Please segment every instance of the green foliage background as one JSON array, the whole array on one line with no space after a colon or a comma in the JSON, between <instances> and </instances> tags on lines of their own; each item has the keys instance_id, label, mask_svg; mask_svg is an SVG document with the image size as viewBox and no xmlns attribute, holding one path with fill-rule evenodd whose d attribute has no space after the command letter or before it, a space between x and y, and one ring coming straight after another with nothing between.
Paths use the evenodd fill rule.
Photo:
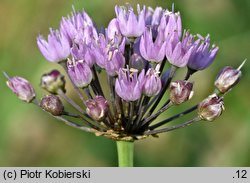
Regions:
<instances>
[{"instance_id":1,"label":"green foliage background","mask_svg":"<svg viewBox=\"0 0 250 183\"><path fill-rule=\"evenodd\" d=\"M84 8L93 18L99 27L107 25L109 20L114 16L114 5L129 2L133 4L137 3L149 5L153 7L158 6L171 8L171 3L175 3L175 8L181 12L184 28L190 29L192 33L199 33L203 35L210 34L213 40L220 48L217 58L210 68L194 75L191 80L195 82L195 96L191 101L179 107L174 108L161 117L162 119L172 114L198 102L208 95L213 91L213 83L217 72L225 65L231 65L236 67L246 58L250 58L250 0L244 0L140 0L136 1L106 0L34 0L0 0L0 71L5 71L10 75L19 75L28 79L33 83L39 99L45 92L39 88L40 75L54 68L60 68L55 64L47 63L37 49L36 36L41 33L46 36L49 27L57 28L61 17L70 13L72 3L78 9ZM64 125L47 115L35 106L28 105L18 100L5 84L5 78L0 75L0 166L116 166L117 157L115 143L107 139L82 132ZM135 153L135 166L250 166L250 112L249 85L250 77L249 73L250 65L248 61L243 69L243 77L240 84L225 97L225 112L219 119L212 123L203 122L187 128L160 135L158 139L152 137L142 141L136 142ZM69 88L68 92L71 97L75 96L73 91Z\"/></svg>"}]
</instances>

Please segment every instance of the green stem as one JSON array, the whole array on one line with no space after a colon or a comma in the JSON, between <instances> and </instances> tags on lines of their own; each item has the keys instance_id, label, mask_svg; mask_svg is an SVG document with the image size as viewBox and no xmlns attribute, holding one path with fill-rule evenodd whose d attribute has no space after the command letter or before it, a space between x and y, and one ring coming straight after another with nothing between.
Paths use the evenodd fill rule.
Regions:
<instances>
[{"instance_id":1,"label":"green stem","mask_svg":"<svg viewBox=\"0 0 250 183\"><path fill-rule=\"evenodd\" d=\"M134 146L134 142L121 141L117 141L116 143L117 145L118 157L118 161L119 167L133 167L133 160Z\"/></svg>"}]
</instances>

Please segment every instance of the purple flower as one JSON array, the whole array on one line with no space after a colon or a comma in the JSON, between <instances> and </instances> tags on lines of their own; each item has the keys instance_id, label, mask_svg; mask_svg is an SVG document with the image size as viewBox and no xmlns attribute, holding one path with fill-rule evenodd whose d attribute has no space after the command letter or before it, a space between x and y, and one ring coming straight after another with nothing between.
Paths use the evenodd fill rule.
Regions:
<instances>
[{"instance_id":1,"label":"purple flower","mask_svg":"<svg viewBox=\"0 0 250 183\"><path fill-rule=\"evenodd\" d=\"M108 75L113 76L117 75L118 72L120 68L123 68L125 64L125 59L122 53L120 52L116 49L117 50L111 51L109 53L108 59L105 64L105 68L108 74Z\"/></svg>"},{"instance_id":2,"label":"purple flower","mask_svg":"<svg viewBox=\"0 0 250 183\"><path fill-rule=\"evenodd\" d=\"M162 17L164 13L164 11L161 7L157 7L154 9L153 9L150 7L149 6L146 10L145 17L145 21L146 25L152 27L150 28L154 28L157 27L160 23Z\"/></svg>"},{"instance_id":3,"label":"purple flower","mask_svg":"<svg viewBox=\"0 0 250 183\"><path fill-rule=\"evenodd\" d=\"M93 40L99 39L98 38L98 34L96 29L92 26L86 26L85 28L78 30L73 41L74 43L81 44L83 43L88 45L93 42Z\"/></svg>"},{"instance_id":4,"label":"purple flower","mask_svg":"<svg viewBox=\"0 0 250 183\"><path fill-rule=\"evenodd\" d=\"M125 40L122 41L121 45L119 45L113 42L109 42L104 35L100 34L99 38L97 41L97 43L92 45L92 53L95 61L97 65L106 70L109 75L113 76L117 74L120 68L124 67L125 63L125 59L123 55L124 51L125 44Z\"/></svg>"},{"instance_id":5,"label":"purple flower","mask_svg":"<svg viewBox=\"0 0 250 183\"><path fill-rule=\"evenodd\" d=\"M185 67L187 64L193 51L193 37L187 32L183 37L182 41L179 40L179 37L177 32L175 32L170 35L169 35L167 40L165 41L167 42L166 49L166 56L168 60L171 64L176 66L179 67Z\"/></svg>"},{"instance_id":6,"label":"purple flower","mask_svg":"<svg viewBox=\"0 0 250 183\"><path fill-rule=\"evenodd\" d=\"M78 45L74 44L71 50L71 53L74 59L77 60L82 60L88 64L90 68L94 65L95 61L95 58L91 50L91 47L84 43Z\"/></svg>"},{"instance_id":7,"label":"purple flower","mask_svg":"<svg viewBox=\"0 0 250 183\"><path fill-rule=\"evenodd\" d=\"M100 96L96 96L94 99L90 99L86 101L86 105L87 107L86 111L89 116L93 119L97 121L101 121L105 117L108 110L109 104L108 106L108 102L104 97Z\"/></svg>"},{"instance_id":8,"label":"purple flower","mask_svg":"<svg viewBox=\"0 0 250 183\"><path fill-rule=\"evenodd\" d=\"M141 72L138 77L138 72L131 72L127 69L128 70L122 69L120 69L118 77L116 80L115 86L115 90L116 92L123 100L128 101L135 101L139 99L141 97L143 84L144 76L145 75L144 71Z\"/></svg>"},{"instance_id":9,"label":"purple flower","mask_svg":"<svg viewBox=\"0 0 250 183\"><path fill-rule=\"evenodd\" d=\"M171 34L176 31L179 37L180 38L182 34L182 23L180 13L178 12L175 13L173 9L172 12L171 12L167 10L163 10L161 7L157 7L155 10L150 7L146 9L145 17L146 25L146 26L151 28L152 29L153 37L155 38L158 32L163 32L165 40L170 34Z\"/></svg>"},{"instance_id":10,"label":"purple flower","mask_svg":"<svg viewBox=\"0 0 250 183\"><path fill-rule=\"evenodd\" d=\"M36 95L34 89L30 83L25 79L21 77L15 76L17 77L8 78L7 85L17 96L20 99L24 101L29 103L30 102L34 99Z\"/></svg>"},{"instance_id":11,"label":"purple flower","mask_svg":"<svg viewBox=\"0 0 250 183\"><path fill-rule=\"evenodd\" d=\"M216 56L219 49L219 48L212 45L212 47L210 50L210 36L208 35L205 39L200 36L200 39L197 41L195 42L197 43L191 56L188 63L188 67L193 70L202 70L206 68L212 63Z\"/></svg>"},{"instance_id":12,"label":"purple flower","mask_svg":"<svg viewBox=\"0 0 250 183\"><path fill-rule=\"evenodd\" d=\"M102 34L100 34L98 39L97 39L95 43L94 41L91 45L91 54L92 52L96 63L96 64L102 68L105 68L105 64L108 56L107 51L108 53L108 41L104 35Z\"/></svg>"},{"instance_id":13,"label":"purple flower","mask_svg":"<svg viewBox=\"0 0 250 183\"><path fill-rule=\"evenodd\" d=\"M164 58L165 57L166 43L163 38L163 33L162 35L161 30L158 34L154 42L153 40L152 31L153 30L149 29L145 31L140 40L140 52L143 58L149 61L156 62L161 62Z\"/></svg>"},{"instance_id":14,"label":"purple flower","mask_svg":"<svg viewBox=\"0 0 250 183\"><path fill-rule=\"evenodd\" d=\"M68 72L69 76L75 85L80 88L83 88L89 85L92 80L92 74L91 70L87 64L82 61L74 61L69 60L68 63Z\"/></svg>"},{"instance_id":15,"label":"purple flower","mask_svg":"<svg viewBox=\"0 0 250 183\"><path fill-rule=\"evenodd\" d=\"M159 74L159 72L151 68L147 71L147 72L144 79L143 86L142 90L143 94L149 97L151 97L157 95L160 91L162 87L161 79L160 78L158 74Z\"/></svg>"},{"instance_id":16,"label":"purple flower","mask_svg":"<svg viewBox=\"0 0 250 183\"><path fill-rule=\"evenodd\" d=\"M179 37L180 38L182 34L182 23L180 13L178 12L176 13L167 11L166 10L165 15L161 20L161 22L159 26L160 26L160 29L164 29L165 31L165 36L167 37L168 35L174 33L172 32L177 32L177 34Z\"/></svg>"},{"instance_id":17,"label":"purple flower","mask_svg":"<svg viewBox=\"0 0 250 183\"><path fill-rule=\"evenodd\" d=\"M72 15L67 17L68 18L63 17L61 21L60 27L60 31L67 36L67 37L71 44L72 44L75 39L78 32L79 31L86 28L87 27L92 27L94 32L96 32L95 25L94 27L94 23L92 20L85 11L80 12L76 12L74 9Z\"/></svg>"},{"instance_id":18,"label":"purple flower","mask_svg":"<svg viewBox=\"0 0 250 183\"><path fill-rule=\"evenodd\" d=\"M116 6L115 9L116 14L118 23L119 24L119 28L123 36L130 37L138 37L142 35L145 29L145 6L141 11L139 5L137 6L138 16L135 15L133 8L129 5L126 7Z\"/></svg>"},{"instance_id":19,"label":"purple flower","mask_svg":"<svg viewBox=\"0 0 250 183\"><path fill-rule=\"evenodd\" d=\"M111 20L106 30L106 35L109 40L113 40L117 37L120 37L121 40L121 33L120 31L118 22L116 18L115 18Z\"/></svg>"},{"instance_id":20,"label":"purple flower","mask_svg":"<svg viewBox=\"0 0 250 183\"><path fill-rule=\"evenodd\" d=\"M38 46L41 52L46 59L51 62L59 62L65 60L69 57L70 53L70 45L68 40L65 35L58 31L59 30L54 30L50 29L50 33L48 36L48 42L40 35L38 36L37 41Z\"/></svg>"}]
</instances>

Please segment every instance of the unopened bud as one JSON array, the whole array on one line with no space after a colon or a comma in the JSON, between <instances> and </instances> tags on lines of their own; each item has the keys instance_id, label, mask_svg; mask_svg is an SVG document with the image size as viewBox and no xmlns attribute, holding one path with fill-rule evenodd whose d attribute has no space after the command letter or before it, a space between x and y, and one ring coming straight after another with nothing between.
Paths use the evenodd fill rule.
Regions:
<instances>
[{"instance_id":1,"label":"unopened bud","mask_svg":"<svg viewBox=\"0 0 250 183\"><path fill-rule=\"evenodd\" d=\"M100 96L96 96L94 99L90 99L86 101L86 105L87 107L86 111L89 116L93 119L97 121L99 121L103 120L106 115L106 114L108 110L108 103L106 99L104 97Z\"/></svg>"},{"instance_id":2,"label":"unopened bud","mask_svg":"<svg viewBox=\"0 0 250 183\"><path fill-rule=\"evenodd\" d=\"M61 101L58 96L52 95L48 95L44 97L43 97L40 103L40 107L46 111L50 113L55 116L59 116L63 114L64 110L64 107Z\"/></svg>"},{"instance_id":3,"label":"unopened bud","mask_svg":"<svg viewBox=\"0 0 250 183\"><path fill-rule=\"evenodd\" d=\"M223 98L219 97L215 94L209 96L198 105L198 114L201 119L209 121L212 121L221 115L224 109L224 105Z\"/></svg>"},{"instance_id":4,"label":"unopened bud","mask_svg":"<svg viewBox=\"0 0 250 183\"><path fill-rule=\"evenodd\" d=\"M180 80L172 82L171 81L170 88L170 99L173 104L178 105L192 98L193 94L192 87L193 89L193 84L191 82Z\"/></svg>"},{"instance_id":5,"label":"unopened bud","mask_svg":"<svg viewBox=\"0 0 250 183\"><path fill-rule=\"evenodd\" d=\"M17 96L20 99L26 102L30 103L35 97L36 96L35 91L31 84L25 79L21 77L15 76L17 77L8 78L7 85Z\"/></svg>"},{"instance_id":6,"label":"unopened bud","mask_svg":"<svg viewBox=\"0 0 250 183\"><path fill-rule=\"evenodd\" d=\"M141 56L135 53L131 56L130 62L131 68L134 68L140 71L143 69L144 69L145 65L145 62Z\"/></svg>"},{"instance_id":7,"label":"unopened bud","mask_svg":"<svg viewBox=\"0 0 250 183\"><path fill-rule=\"evenodd\" d=\"M215 84L215 85L220 92L222 93L226 93L228 91L239 82L241 75L240 67L241 69L242 65L243 67L244 61L238 69L235 69L231 67L227 66L222 69L219 73L216 79Z\"/></svg>"},{"instance_id":8,"label":"unopened bud","mask_svg":"<svg viewBox=\"0 0 250 183\"><path fill-rule=\"evenodd\" d=\"M58 90L63 90L61 91L65 92L65 80L63 75L57 70L53 70L49 73L44 74L41 78L41 87L47 91L52 94L57 94Z\"/></svg>"}]
</instances>

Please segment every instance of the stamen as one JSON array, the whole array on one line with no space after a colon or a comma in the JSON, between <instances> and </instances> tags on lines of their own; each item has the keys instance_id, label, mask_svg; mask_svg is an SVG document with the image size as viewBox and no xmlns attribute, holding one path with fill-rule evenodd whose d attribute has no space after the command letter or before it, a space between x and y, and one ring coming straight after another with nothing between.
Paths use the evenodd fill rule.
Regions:
<instances>
[{"instance_id":1,"label":"stamen","mask_svg":"<svg viewBox=\"0 0 250 183\"><path fill-rule=\"evenodd\" d=\"M3 70L3 75L8 79L10 79L9 75L4 71Z\"/></svg>"},{"instance_id":2,"label":"stamen","mask_svg":"<svg viewBox=\"0 0 250 183\"><path fill-rule=\"evenodd\" d=\"M244 65L247 60L246 58L242 63L237 69L237 70L241 70L241 69Z\"/></svg>"}]
</instances>

